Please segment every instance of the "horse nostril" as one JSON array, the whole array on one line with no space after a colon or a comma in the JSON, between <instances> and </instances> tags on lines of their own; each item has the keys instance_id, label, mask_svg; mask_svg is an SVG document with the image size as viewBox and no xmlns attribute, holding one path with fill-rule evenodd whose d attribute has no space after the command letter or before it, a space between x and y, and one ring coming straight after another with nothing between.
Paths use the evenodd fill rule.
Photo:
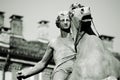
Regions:
<instances>
[{"instance_id":1,"label":"horse nostril","mask_svg":"<svg viewBox=\"0 0 120 80\"><path fill-rule=\"evenodd\" d=\"M82 11L84 11L83 7L81 10Z\"/></svg>"}]
</instances>

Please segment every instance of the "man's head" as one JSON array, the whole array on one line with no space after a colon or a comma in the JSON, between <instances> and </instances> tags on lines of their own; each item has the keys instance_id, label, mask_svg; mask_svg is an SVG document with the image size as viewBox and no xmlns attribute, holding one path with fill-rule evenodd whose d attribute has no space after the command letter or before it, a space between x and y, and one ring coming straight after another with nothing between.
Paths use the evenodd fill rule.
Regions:
<instances>
[{"instance_id":1,"label":"man's head","mask_svg":"<svg viewBox=\"0 0 120 80\"><path fill-rule=\"evenodd\" d=\"M69 29L70 27L70 19L69 12L67 11L64 11L60 12L58 16L56 21L56 25L58 28L65 29Z\"/></svg>"}]
</instances>

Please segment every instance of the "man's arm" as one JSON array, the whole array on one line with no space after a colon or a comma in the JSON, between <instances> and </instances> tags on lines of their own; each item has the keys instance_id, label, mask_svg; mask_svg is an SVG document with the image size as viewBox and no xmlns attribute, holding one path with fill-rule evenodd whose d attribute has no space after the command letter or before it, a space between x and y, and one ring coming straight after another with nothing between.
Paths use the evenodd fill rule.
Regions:
<instances>
[{"instance_id":1,"label":"man's arm","mask_svg":"<svg viewBox=\"0 0 120 80\"><path fill-rule=\"evenodd\" d=\"M26 70L28 71L21 70L23 71L18 72L18 77L26 78L36 74L42 71L46 66L47 64L48 66L48 63L52 57L53 55L52 51L53 53L53 49L50 47L48 47L41 61L38 62L33 68Z\"/></svg>"}]
</instances>

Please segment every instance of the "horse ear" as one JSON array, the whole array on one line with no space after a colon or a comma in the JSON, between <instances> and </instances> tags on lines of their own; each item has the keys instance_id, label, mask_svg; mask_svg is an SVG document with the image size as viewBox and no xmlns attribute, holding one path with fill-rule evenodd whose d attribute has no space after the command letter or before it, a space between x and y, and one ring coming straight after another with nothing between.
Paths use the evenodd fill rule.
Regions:
<instances>
[{"instance_id":1,"label":"horse ear","mask_svg":"<svg viewBox=\"0 0 120 80\"><path fill-rule=\"evenodd\" d=\"M71 10L73 10L73 4L71 4L70 9Z\"/></svg>"},{"instance_id":2,"label":"horse ear","mask_svg":"<svg viewBox=\"0 0 120 80\"><path fill-rule=\"evenodd\" d=\"M78 3L79 8L84 7L83 5L79 4Z\"/></svg>"}]
</instances>

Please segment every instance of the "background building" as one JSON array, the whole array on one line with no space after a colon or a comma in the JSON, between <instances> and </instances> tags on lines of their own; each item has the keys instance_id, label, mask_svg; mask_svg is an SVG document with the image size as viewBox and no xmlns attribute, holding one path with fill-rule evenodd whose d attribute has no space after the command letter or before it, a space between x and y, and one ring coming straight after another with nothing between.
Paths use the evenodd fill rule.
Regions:
<instances>
[{"instance_id":1,"label":"background building","mask_svg":"<svg viewBox=\"0 0 120 80\"><path fill-rule=\"evenodd\" d=\"M100 37L105 45L106 48L111 51L113 50L113 46L114 38L113 36L104 35L100 35Z\"/></svg>"},{"instance_id":2,"label":"background building","mask_svg":"<svg viewBox=\"0 0 120 80\"><path fill-rule=\"evenodd\" d=\"M102 40L105 47L105 48L111 52L112 52L113 55L119 60L120 60L120 53L113 50L115 49L113 49L114 47L113 48L114 40L115 37L106 35L101 35L99 36L101 40Z\"/></svg>"},{"instance_id":3,"label":"background building","mask_svg":"<svg viewBox=\"0 0 120 80\"><path fill-rule=\"evenodd\" d=\"M49 21L45 20L41 20L39 23L38 30L38 39L39 41L47 43L49 40L50 39L49 35L50 37L49 32Z\"/></svg>"},{"instance_id":4,"label":"background building","mask_svg":"<svg viewBox=\"0 0 120 80\"><path fill-rule=\"evenodd\" d=\"M24 39L22 34L23 30L23 25L22 20L23 16L15 15L13 15L9 18L11 19L10 24L10 28L5 27L4 24L4 12L0 12L0 26L1 24L0 28L1 32L0 30L0 80L17 80L16 76L16 72L19 70L31 67L36 63L41 60L41 59L45 52L47 45L48 44L43 42L39 41L35 40L37 41L27 41ZM41 73L36 75L29 78L26 79L28 80L50 80L50 75L52 71L54 66L54 62L52 61L51 61L49 66Z\"/></svg>"}]
</instances>

